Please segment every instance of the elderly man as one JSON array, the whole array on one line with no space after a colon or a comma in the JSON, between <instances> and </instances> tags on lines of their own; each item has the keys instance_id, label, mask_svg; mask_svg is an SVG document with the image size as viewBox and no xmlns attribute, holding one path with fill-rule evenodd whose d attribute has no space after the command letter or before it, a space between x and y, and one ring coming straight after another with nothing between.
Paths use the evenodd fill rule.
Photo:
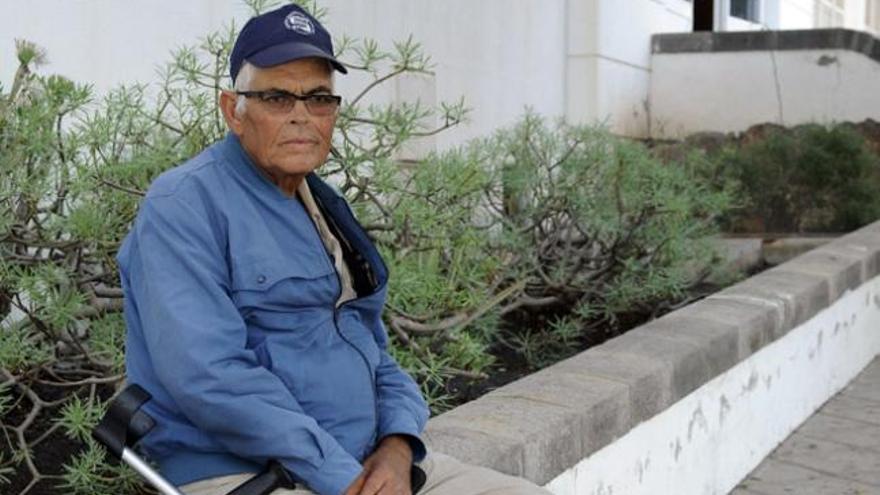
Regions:
<instances>
[{"instance_id":1,"label":"elderly man","mask_svg":"<svg viewBox=\"0 0 880 495\"><path fill-rule=\"evenodd\" d=\"M413 462L421 465L428 477L421 494L546 493L528 482L459 462L441 454L428 454L419 437L429 413L416 384L390 357L381 317L388 273L379 254L342 198L313 173L327 158L340 100L333 92L333 71L347 72L334 57L330 36L316 20L296 6L289 5L249 20L239 35L229 61L235 90L222 92L220 104L231 134L186 163L161 175L152 185L118 257L125 295L128 377L153 394L147 409L158 426L142 440L142 447L168 479L188 494L224 494L275 459L305 488L274 492L361 495L410 493Z\"/></svg>"}]
</instances>

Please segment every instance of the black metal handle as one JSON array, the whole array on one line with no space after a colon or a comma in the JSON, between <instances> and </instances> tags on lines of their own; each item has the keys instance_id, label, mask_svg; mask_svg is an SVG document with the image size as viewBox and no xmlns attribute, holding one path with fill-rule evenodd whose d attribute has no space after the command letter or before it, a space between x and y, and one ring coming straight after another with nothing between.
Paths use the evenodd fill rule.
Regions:
<instances>
[{"instance_id":1,"label":"black metal handle","mask_svg":"<svg viewBox=\"0 0 880 495\"><path fill-rule=\"evenodd\" d=\"M113 401L99 424L92 432L93 437L107 448L109 452L117 458L121 458L123 449L128 446L132 446L155 426L155 422L147 414L140 411L141 406L151 399L151 395L138 385L132 383L120 394Z\"/></svg>"},{"instance_id":2,"label":"black metal handle","mask_svg":"<svg viewBox=\"0 0 880 495\"><path fill-rule=\"evenodd\" d=\"M267 495L279 488L294 489L296 486L289 474L278 461L271 461L266 470L252 478L228 493L228 495Z\"/></svg>"},{"instance_id":3,"label":"black metal handle","mask_svg":"<svg viewBox=\"0 0 880 495\"><path fill-rule=\"evenodd\" d=\"M412 495L416 495L426 482L426 475L424 471L417 465L413 464L411 468L411 491Z\"/></svg>"}]
</instances>

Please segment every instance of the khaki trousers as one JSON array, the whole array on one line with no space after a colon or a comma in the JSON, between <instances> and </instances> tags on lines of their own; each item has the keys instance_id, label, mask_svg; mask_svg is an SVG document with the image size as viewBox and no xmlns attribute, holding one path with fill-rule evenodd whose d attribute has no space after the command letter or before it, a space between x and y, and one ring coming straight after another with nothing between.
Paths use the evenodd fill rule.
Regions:
<instances>
[{"instance_id":1,"label":"khaki trousers","mask_svg":"<svg viewBox=\"0 0 880 495\"><path fill-rule=\"evenodd\" d=\"M524 479L500 473L484 467L469 465L441 453L430 453L420 465L426 474L427 480L425 486L419 491L419 495L548 495L548 491ZM187 495L224 495L254 475L250 474L239 474L198 481L179 488ZM279 489L274 491L271 495L315 495L304 487L293 490Z\"/></svg>"}]
</instances>

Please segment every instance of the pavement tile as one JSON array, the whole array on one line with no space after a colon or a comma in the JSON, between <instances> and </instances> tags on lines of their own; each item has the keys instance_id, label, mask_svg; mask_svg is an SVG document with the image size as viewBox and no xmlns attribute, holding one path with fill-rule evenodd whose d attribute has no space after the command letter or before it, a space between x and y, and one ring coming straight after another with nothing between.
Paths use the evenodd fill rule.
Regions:
<instances>
[{"instance_id":1,"label":"pavement tile","mask_svg":"<svg viewBox=\"0 0 880 495\"><path fill-rule=\"evenodd\" d=\"M847 392L842 392L820 409L822 413L840 417L852 419L880 426L880 401L874 401L851 394Z\"/></svg>"},{"instance_id":2,"label":"pavement tile","mask_svg":"<svg viewBox=\"0 0 880 495\"><path fill-rule=\"evenodd\" d=\"M853 385L865 385L872 389L877 388L880 383L880 358L875 358L852 382Z\"/></svg>"},{"instance_id":3,"label":"pavement tile","mask_svg":"<svg viewBox=\"0 0 880 495\"><path fill-rule=\"evenodd\" d=\"M865 399L875 402L880 402L880 359L876 359L842 391L848 395Z\"/></svg>"},{"instance_id":4,"label":"pavement tile","mask_svg":"<svg viewBox=\"0 0 880 495\"><path fill-rule=\"evenodd\" d=\"M880 492L880 487L874 486L832 476L803 467L771 459L767 459L756 471L749 475L731 495L744 495L756 493L764 495L875 495Z\"/></svg>"},{"instance_id":5,"label":"pavement tile","mask_svg":"<svg viewBox=\"0 0 880 495\"><path fill-rule=\"evenodd\" d=\"M875 381L876 385L873 387L859 386L862 384L852 384L841 392L847 395L864 399L873 402L880 402L880 381Z\"/></svg>"},{"instance_id":6,"label":"pavement tile","mask_svg":"<svg viewBox=\"0 0 880 495\"><path fill-rule=\"evenodd\" d=\"M823 440L874 450L876 457L880 458L880 425L821 413L814 415L797 430L796 435L802 435Z\"/></svg>"},{"instance_id":7,"label":"pavement tile","mask_svg":"<svg viewBox=\"0 0 880 495\"><path fill-rule=\"evenodd\" d=\"M783 443L772 455L774 459L787 462L821 472L831 476L860 482L869 485L874 485L876 492L880 494L880 451L812 438L795 434Z\"/></svg>"},{"instance_id":8,"label":"pavement tile","mask_svg":"<svg viewBox=\"0 0 880 495\"><path fill-rule=\"evenodd\" d=\"M760 492L753 491L746 488L740 487L736 487L731 493L730 491L730 495L767 495Z\"/></svg>"}]
</instances>

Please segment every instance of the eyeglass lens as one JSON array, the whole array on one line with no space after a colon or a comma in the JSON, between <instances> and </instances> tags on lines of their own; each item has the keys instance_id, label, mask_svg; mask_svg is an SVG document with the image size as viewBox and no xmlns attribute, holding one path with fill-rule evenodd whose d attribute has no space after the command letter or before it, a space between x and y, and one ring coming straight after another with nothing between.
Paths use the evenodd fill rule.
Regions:
<instances>
[{"instance_id":1,"label":"eyeglass lens","mask_svg":"<svg viewBox=\"0 0 880 495\"><path fill-rule=\"evenodd\" d=\"M325 116L334 113L338 106L338 99L331 95L310 95L300 96L291 94L277 93L262 94L260 100L267 105L270 110L280 113L287 113L293 110L297 100L302 100L305 104L307 109L312 115L321 116Z\"/></svg>"}]
</instances>

